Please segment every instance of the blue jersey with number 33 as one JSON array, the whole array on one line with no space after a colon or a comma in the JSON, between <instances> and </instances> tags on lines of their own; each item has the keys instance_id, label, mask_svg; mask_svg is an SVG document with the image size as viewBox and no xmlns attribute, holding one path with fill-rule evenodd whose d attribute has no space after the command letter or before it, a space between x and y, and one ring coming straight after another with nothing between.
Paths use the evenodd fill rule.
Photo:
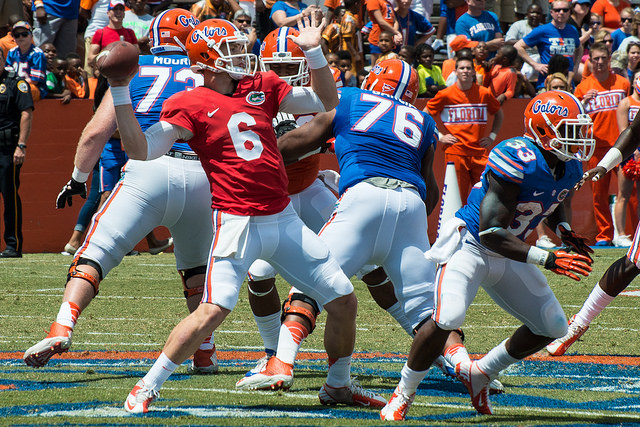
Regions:
<instances>
[{"instance_id":1,"label":"blue jersey with number 33","mask_svg":"<svg viewBox=\"0 0 640 427\"><path fill-rule=\"evenodd\" d=\"M160 115L164 101L174 94L186 90L192 89L203 84L203 75L196 74L191 71L188 57L184 55L164 55L160 56L148 55L141 55L139 59L139 71L129 84L130 94L135 115L143 131L159 121ZM193 151L185 142L175 142L172 148L179 151Z\"/></svg>"},{"instance_id":2,"label":"blue jersey with number 33","mask_svg":"<svg viewBox=\"0 0 640 427\"><path fill-rule=\"evenodd\" d=\"M508 229L513 234L522 240L545 218L550 215L565 198L571 189L582 177L582 165L580 161L574 160L563 162L565 167L564 175L556 180L541 152L541 148L532 140L526 137L517 137L503 141L491 150L486 168L480 180L473 188L468 198L467 204L460 209L455 215L466 222L468 231L479 241L479 217L480 205L487 192L488 184L486 175L489 170L501 179L507 182L518 184L520 188L514 219Z\"/></svg>"},{"instance_id":3,"label":"blue jersey with number 33","mask_svg":"<svg viewBox=\"0 0 640 427\"><path fill-rule=\"evenodd\" d=\"M402 180L416 187L422 198L426 199L426 185L420 172L422 160L429 146L436 144L437 140L435 123L432 117L409 104L399 101L394 97L352 87L341 88L341 95L333 123L335 139L335 149L340 167L341 175L339 189L340 194L350 187L366 179L374 177L382 177Z\"/></svg>"}]
</instances>

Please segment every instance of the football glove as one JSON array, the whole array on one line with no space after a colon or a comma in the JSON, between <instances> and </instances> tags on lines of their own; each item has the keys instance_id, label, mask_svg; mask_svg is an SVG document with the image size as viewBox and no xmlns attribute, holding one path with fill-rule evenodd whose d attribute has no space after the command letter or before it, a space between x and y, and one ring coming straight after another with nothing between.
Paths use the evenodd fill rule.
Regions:
<instances>
[{"instance_id":1,"label":"football glove","mask_svg":"<svg viewBox=\"0 0 640 427\"><path fill-rule=\"evenodd\" d=\"M277 138L279 138L285 134L299 127L296 122L295 120L285 120L278 122L274 128L276 135Z\"/></svg>"},{"instance_id":2,"label":"football glove","mask_svg":"<svg viewBox=\"0 0 640 427\"><path fill-rule=\"evenodd\" d=\"M567 248L579 254L587 257L593 262L590 254L594 252L593 249L588 246L586 242L586 238L581 237L576 234L573 230L569 230L562 225L558 225L558 229L562 243L567 246Z\"/></svg>"},{"instance_id":3,"label":"football glove","mask_svg":"<svg viewBox=\"0 0 640 427\"><path fill-rule=\"evenodd\" d=\"M571 254L561 249L554 252L550 252L548 257L545 263L544 268L560 275L564 275L579 282L582 279L576 274L580 274L587 277L592 270L591 265L593 261L590 257L579 254Z\"/></svg>"},{"instance_id":4,"label":"football glove","mask_svg":"<svg viewBox=\"0 0 640 427\"><path fill-rule=\"evenodd\" d=\"M72 206L72 196L79 195L86 200L87 192L86 183L82 183L75 180L72 177L69 182L63 186L62 190L58 195L56 199L56 208L61 209L65 207L65 202L69 207Z\"/></svg>"}]
</instances>

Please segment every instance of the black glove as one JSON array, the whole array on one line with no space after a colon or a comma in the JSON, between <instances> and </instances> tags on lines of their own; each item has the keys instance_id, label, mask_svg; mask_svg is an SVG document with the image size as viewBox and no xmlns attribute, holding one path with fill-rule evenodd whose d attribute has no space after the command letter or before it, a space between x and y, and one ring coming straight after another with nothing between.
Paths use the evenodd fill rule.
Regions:
<instances>
[{"instance_id":1,"label":"black glove","mask_svg":"<svg viewBox=\"0 0 640 427\"><path fill-rule=\"evenodd\" d=\"M275 134L276 132L276 137L279 138L288 132L295 129L299 127L296 122L297 121L291 120L284 120L279 122L278 122L274 128Z\"/></svg>"},{"instance_id":2,"label":"black glove","mask_svg":"<svg viewBox=\"0 0 640 427\"><path fill-rule=\"evenodd\" d=\"M62 190L58 195L56 199L56 208L60 209L64 208L66 202L70 206L72 206L72 196L79 195L86 200L87 192L86 183L81 183L71 178L69 182L63 186Z\"/></svg>"},{"instance_id":3,"label":"black glove","mask_svg":"<svg viewBox=\"0 0 640 427\"><path fill-rule=\"evenodd\" d=\"M578 235L573 231L566 228L562 225L558 225L558 229L560 233L560 237L563 244L569 249L574 251L579 254L587 257L592 260L590 254L594 253L593 249L589 247L586 242L586 238L582 237Z\"/></svg>"}]
</instances>

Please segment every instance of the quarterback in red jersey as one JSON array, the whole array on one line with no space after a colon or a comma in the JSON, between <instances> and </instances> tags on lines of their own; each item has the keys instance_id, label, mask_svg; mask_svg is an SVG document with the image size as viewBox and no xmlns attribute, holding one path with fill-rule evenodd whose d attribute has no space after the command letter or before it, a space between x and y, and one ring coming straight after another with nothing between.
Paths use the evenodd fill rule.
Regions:
<instances>
[{"instance_id":1,"label":"quarterback in red jersey","mask_svg":"<svg viewBox=\"0 0 640 427\"><path fill-rule=\"evenodd\" d=\"M303 224L289 203L284 163L278 151L272 121L278 111L298 114L329 110L337 105L338 99L335 84L320 48L321 33L325 21L318 24L315 18L298 20L299 36L289 38L303 49L311 72L311 87L291 87L272 73L256 73L257 61L254 55L247 53L247 37L229 22L216 19L205 21L196 26L187 40L186 49L193 69L204 76L204 87L177 94L165 102L160 121L143 133L135 120L127 88L129 79L110 81L118 125L129 157L146 160L164 154L175 140L187 141L199 156L212 188L214 235L207 268L205 290L200 306L174 328L155 364L130 392L124 405L127 412L147 412L150 403L158 397L158 390L175 369L195 351L203 339L220 325L237 303L239 290L252 262L259 258L268 260L284 278L323 305L327 312L325 344L330 363L326 386L331 388L334 403L368 406L382 406L385 402L382 397L365 390L350 379L350 365L355 339L356 298L351 283L319 238Z\"/></svg>"}]
</instances>

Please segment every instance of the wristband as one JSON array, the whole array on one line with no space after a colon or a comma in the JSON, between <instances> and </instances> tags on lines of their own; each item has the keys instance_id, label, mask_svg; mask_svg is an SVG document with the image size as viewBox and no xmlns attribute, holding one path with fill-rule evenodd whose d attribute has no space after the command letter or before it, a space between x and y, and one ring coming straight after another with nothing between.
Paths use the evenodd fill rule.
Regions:
<instances>
[{"instance_id":1,"label":"wristband","mask_svg":"<svg viewBox=\"0 0 640 427\"><path fill-rule=\"evenodd\" d=\"M128 84L127 86L111 86L111 92L113 100L113 105L116 106L125 105L129 105L132 103L131 101Z\"/></svg>"},{"instance_id":2,"label":"wristband","mask_svg":"<svg viewBox=\"0 0 640 427\"><path fill-rule=\"evenodd\" d=\"M37 8L44 7L44 5L43 0L35 0L34 3L35 7Z\"/></svg>"},{"instance_id":3,"label":"wristband","mask_svg":"<svg viewBox=\"0 0 640 427\"><path fill-rule=\"evenodd\" d=\"M597 165L596 166L605 168L607 172L611 171L615 167L623 160L622 154L620 150L615 147L611 147Z\"/></svg>"},{"instance_id":4,"label":"wristband","mask_svg":"<svg viewBox=\"0 0 640 427\"><path fill-rule=\"evenodd\" d=\"M89 174L81 171L76 167L74 165L74 169L72 175L72 179L80 183L84 183L87 181Z\"/></svg>"},{"instance_id":5,"label":"wristband","mask_svg":"<svg viewBox=\"0 0 640 427\"><path fill-rule=\"evenodd\" d=\"M497 136L498 135L494 132L492 132L489 134L489 138L493 141L495 141L495 140Z\"/></svg>"},{"instance_id":6,"label":"wristband","mask_svg":"<svg viewBox=\"0 0 640 427\"><path fill-rule=\"evenodd\" d=\"M328 65L328 63L324 55L320 46L318 46L303 52L305 56L308 65L311 70L319 69L324 67Z\"/></svg>"},{"instance_id":7,"label":"wristband","mask_svg":"<svg viewBox=\"0 0 640 427\"><path fill-rule=\"evenodd\" d=\"M544 266L549 256L549 252L535 246L530 246L529 250L527 254L527 258L526 262L531 264L535 264L539 265Z\"/></svg>"},{"instance_id":8,"label":"wristband","mask_svg":"<svg viewBox=\"0 0 640 427\"><path fill-rule=\"evenodd\" d=\"M555 232L557 236L561 237L561 233L562 234L559 227L562 226L568 231L570 231L572 230L570 226L567 222L560 222L556 228Z\"/></svg>"}]
</instances>

